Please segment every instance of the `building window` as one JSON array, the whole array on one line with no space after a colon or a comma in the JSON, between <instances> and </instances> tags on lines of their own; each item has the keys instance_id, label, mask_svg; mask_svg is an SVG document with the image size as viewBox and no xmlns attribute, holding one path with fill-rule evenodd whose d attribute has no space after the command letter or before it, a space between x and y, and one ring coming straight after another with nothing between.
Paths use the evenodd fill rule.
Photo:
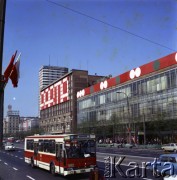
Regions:
<instances>
[{"instance_id":1,"label":"building window","mask_svg":"<svg viewBox=\"0 0 177 180\"><path fill-rule=\"evenodd\" d=\"M106 100L105 95L105 94L101 95L99 97L100 102L99 100L99 103L100 105L105 103L105 98Z\"/></svg>"}]
</instances>

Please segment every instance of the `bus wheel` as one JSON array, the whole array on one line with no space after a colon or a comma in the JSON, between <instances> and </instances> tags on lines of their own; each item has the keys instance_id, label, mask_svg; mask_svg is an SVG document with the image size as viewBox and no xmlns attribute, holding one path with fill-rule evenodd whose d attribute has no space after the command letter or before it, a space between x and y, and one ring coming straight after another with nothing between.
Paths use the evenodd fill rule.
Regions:
<instances>
[{"instance_id":1,"label":"bus wheel","mask_svg":"<svg viewBox=\"0 0 177 180\"><path fill-rule=\"evenodd\" d=\"M52 175L55 175L55 165L52 163L50 166L50 170Z\"/></svg>"},{"instance_id":2,"label":"bus wheel","mask_svg":"<svg viewBox=\"0 0 177 180\"><path fill-rule=\"evenodd\" d=\"M34 159L32 157L31 160L31 167L34 168L35 167L34 163Z\"/></svg>"}]
</instances>

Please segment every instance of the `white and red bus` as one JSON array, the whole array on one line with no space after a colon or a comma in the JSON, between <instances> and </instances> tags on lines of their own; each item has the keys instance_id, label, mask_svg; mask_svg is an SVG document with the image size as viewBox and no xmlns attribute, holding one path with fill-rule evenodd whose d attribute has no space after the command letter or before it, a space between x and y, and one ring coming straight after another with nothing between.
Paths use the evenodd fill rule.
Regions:
<instances>
[{"instance_id":1,"label":"white and red bus","mask_svg":"<svg viewBox=\"0 0 177 180\"><path fill-rule=\"evenodd\" d=\"M24 151L25 158L25 162L31 164L32 167L39 167L48 170L53 174L60 174L65 176L73 174L76 174L90 172L93 170L96 165L96 146L95 135L88 135L66 134L60 134L58 135L39 135L29 136L25 138Z\"/></svg>"}]
</instances>

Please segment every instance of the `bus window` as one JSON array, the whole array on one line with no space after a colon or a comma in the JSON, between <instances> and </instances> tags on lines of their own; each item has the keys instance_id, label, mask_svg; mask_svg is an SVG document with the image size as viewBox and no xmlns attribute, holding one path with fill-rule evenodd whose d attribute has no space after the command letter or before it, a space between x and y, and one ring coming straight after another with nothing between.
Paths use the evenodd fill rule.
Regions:
<instances>
[{"instance_id":1,"label":"bus window","mask_svg":"<svg viewBox=\"0 0 177 180\"><path fill-rule=\"evenodd\" d=\"M43 152L44 148L44 141L43 140L39 140L39 151Z\"/></svg>"},{"instance_id":2,"label":"bus window","mask_svg":"<svg viewBox=\"0 0 177 180\"><path fill-rule=\"evenodd\" d=\"M44 140L44 152L49 152L49 140Z\"/></svg>"},{"instance_id":3,"label":"bus window","mask_svg":"<svg viewBox=\"0 0 177 180\"><path fill-rule=\"evenodd\" d=\"M34 150L34 144L33 146L34 140L27 140L27 149L30 150Z\"/></svg>"},{"instance_id":4,"label":"bus window","mask_svg":"<svg viewBox=\"0 0 177 180\"><path fill-rule=\"evenodd\" d=\"M69 143L71 144L66 144L65 149L66 149L66 153L68 158L75 158L84 157L84 153L82 152L81 145L77 144Z\"/></svg>"},{"instance_id":5,"label":"bus window","mask_svg":"<svg viewBox=\"0 0 177 180\"><path fill-rule=\"evenodd\" d=\"M90 154L91 152L91 155L95 155L96 151L96 144L94 140L88 140L88 150Z\"/></svg>"},{"instance_id":6,"label":"bus window","mask_svg":"<svg viewBox=\"0 0 177 180\"><path fill-rule=\"evenodd\" d=\"M49 152L54 154L55 152L55 140L50 140L49 143Z\"/></svg>"},{"instance_id":7,"label":"bus window","mask_svg":"<svg viewBox=\"0 0 177 180\"><path fill-rule=\"evenodd\" d=\"M96 144L94 140L90 140L86 141L80 141L81 149L81 150L84 154L84 157L89 157L90 156L95 157L96 155Z\"/></svg>"}]
</instances>

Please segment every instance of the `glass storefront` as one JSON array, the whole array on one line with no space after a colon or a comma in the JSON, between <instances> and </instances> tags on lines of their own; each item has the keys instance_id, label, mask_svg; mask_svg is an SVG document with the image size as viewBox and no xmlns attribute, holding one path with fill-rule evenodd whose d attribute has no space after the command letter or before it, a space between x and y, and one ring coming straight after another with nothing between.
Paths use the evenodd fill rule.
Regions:
<instances>
[{"instance_id":1,"label":"glass storefront","mask_svg":"<svg viewBox=\"0 0 177 180\"><path fill-rule=\"evenodd\" d=\"M95 93L89 95L78 99L77 114L77 123L78 131L84 133L94 133L98 136L111 136L109 137L127 136L127 131L131 131L133 137L143 131L144 124L146 126L147 142L157 137L162 141L165 141L165 139L173 138L177 130L177 67L169 70L157 72L140 78L133 81L133 80L127 82L105 90ZM128 129L128 124L131 124L131 129Z\"/></svg>"}]
</instances>

